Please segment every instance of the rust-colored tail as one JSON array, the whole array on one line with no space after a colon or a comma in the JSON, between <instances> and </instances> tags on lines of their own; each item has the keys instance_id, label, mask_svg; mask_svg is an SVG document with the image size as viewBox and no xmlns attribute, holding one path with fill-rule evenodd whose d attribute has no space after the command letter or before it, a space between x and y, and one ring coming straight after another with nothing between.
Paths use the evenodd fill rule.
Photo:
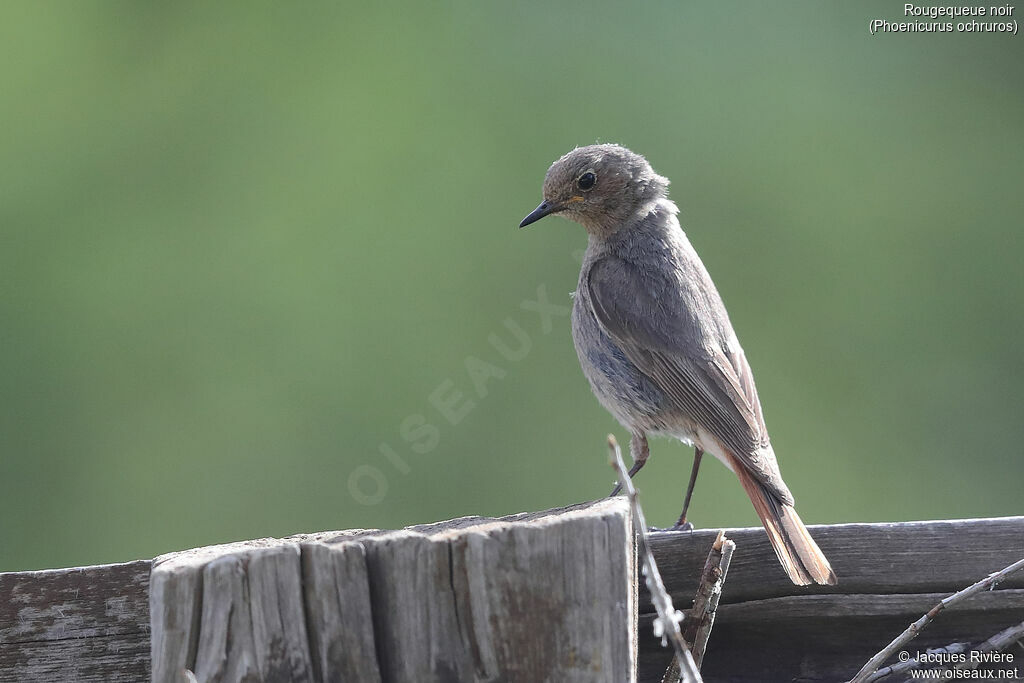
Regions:
<instances>
[{"instance_id":1,"label":"rust-colored tail","mask_svg":"<svg viewBox=\"0 0 1024 683\"><path fill-rule=\"evenodd\" d=\"M828 585L836 585L837 578L828 561L815 542L793 507L778 500L778 498L746 471L740 462L734 460L734 469L763 524L775 553L792 582L797 585L807 585L813 582Z\"/></svg>"}]
</instances>

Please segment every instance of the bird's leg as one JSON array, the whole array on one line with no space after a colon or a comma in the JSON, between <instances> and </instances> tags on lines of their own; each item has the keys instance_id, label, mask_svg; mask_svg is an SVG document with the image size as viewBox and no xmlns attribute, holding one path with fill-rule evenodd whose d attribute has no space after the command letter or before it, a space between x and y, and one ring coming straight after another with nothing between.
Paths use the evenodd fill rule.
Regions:
<instances>
[{"instance_id":1,"label":"bird's leg","mask_svg":"<svg viewBox=\"0 0 1024 683\"><path fill-rule=\"evenodd\" d=\"M638 471L644 466L649 456L649 446L645 435L641 432L635 432L631 434L630 445L630 453L633 460L633 464L628 473L631 480ZM621 490L621 484L616 484L610 495L615 497Z\"/></svg>"},{"instance_id":2,"label":"bird's leg","mask_svg":"<svg viewBox=\"0 0 1024 683\"><path fill-rule=\"evenodd\" d=\"M687 521L687 514L698 473L703 453L701 447L695 447L694 458L690 477L684 500L682 511L680 516L673 529L692 529L694 526Z\"/></svg>"}]
</instances>

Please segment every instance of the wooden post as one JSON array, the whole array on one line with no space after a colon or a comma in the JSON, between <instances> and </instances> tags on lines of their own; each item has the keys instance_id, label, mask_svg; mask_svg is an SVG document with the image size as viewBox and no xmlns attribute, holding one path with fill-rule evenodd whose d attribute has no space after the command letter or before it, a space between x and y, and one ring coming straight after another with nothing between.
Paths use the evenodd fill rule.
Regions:
<instances>
[{"instance_id":1,"label":"wooden post","mask_svg":"<svg viewBox=\"0 0 1024 683\"><path fill-rule=\"evenodd\" d=\"M609 499L552 514L497 520L462 520L405 531L326 534L204 548L155 559L150 590L153 678L154 683L185 683L190 670L200 683L240 683L244 681L383 681L408 682L491 681L629 681L635 677L635 567L631 519L624 499Z\"/></svg>"}]
</instances>

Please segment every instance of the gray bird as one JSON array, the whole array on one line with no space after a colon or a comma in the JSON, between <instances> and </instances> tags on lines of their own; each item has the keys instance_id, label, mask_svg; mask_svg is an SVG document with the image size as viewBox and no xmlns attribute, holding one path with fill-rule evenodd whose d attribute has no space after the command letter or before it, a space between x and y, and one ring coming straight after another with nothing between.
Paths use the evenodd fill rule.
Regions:
<instances>
[{"instance_id":1,"label":"gray bird","mask_svg":"<svg viewBox=\"0 0 1024 683\"><path fill-rule=\"evenodd\" d=\"M794 499L781 476L764 421L752 374L720 297L706 269L678 223L676 205L667 198L668 180L654 172L645 158L619 145L601 144L574 149L551 165L543 183L543 202L520 223L521 228L555 212L582 225L589 235L572 311L572 335L582 369L599 401L631 434L632 476L644 466L649 454L647 435L666 435L695 446L694 464L679 524L683 524L703 451L713 454L737 475L761 520L782 566L796 585L837 583L834 572L794 509Z\"/></svg>"}]
</instances>

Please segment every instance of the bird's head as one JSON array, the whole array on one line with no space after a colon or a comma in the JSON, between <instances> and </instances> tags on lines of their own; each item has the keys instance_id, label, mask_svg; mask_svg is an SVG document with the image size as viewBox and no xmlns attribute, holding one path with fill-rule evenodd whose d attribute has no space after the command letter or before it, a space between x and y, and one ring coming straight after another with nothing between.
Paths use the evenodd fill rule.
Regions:
<instances>
[{"instance_id":1,"label":"bird's head","mask_svg":"<svg viewBox=\"0 0 1024 683\"><path fill-rule=\"evenodd\" d=\"M553 163L547 172L543 186L543 202L522 220L519 227L524 227L550 214L557 213L584 226L591 234L606 235L613 233L641 209L666 195L669 180L655 173L645 158L621 146L613 144L599 144L574 149Z\"/></svg>"}]
</instances>

